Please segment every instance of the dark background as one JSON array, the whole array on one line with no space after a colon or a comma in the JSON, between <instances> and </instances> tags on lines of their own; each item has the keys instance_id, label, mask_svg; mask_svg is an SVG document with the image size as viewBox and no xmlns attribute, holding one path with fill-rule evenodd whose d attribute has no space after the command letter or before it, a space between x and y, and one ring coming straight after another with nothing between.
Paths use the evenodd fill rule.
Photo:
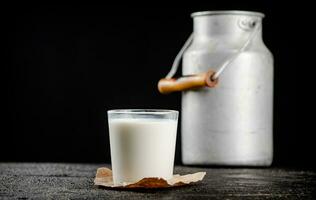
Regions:
<instances>
[{"instance_id":1,"label":"dark background","mask_svg":"<svg viewBox=\"0 0 316 200\"><path fill-rule=\"evenodd\" d=\"M155 5L145 8L124 6L77 5L67 6L8 6L6 23L4 27L5 39L6 76L8 85L8 99L5 125L1 132L0 161L47 162L110 162L110 159L106 110L117 108L163 108L180 110L180 93L164 96L157 93L156 82L168 72L175 57L192 30L192 20L189 13L206 10L248 10L264 12L266 16L263 22L263 39L274 55L275 63L274 160L274 166L315 166L311 158L315 149L312 143L312 132L298 130L299 120L303 117L296 115L298 93L296 84L291 84L303 54L299 46L298 36L302 32L291 27L301 19L290 15L271 1L262 3L253 4L239 3L213 3L197 5L192 2L186 7L160 7ZM181 163L180 148L180 133L178 133L176 163Z\"/></svg>"}]
</instances>

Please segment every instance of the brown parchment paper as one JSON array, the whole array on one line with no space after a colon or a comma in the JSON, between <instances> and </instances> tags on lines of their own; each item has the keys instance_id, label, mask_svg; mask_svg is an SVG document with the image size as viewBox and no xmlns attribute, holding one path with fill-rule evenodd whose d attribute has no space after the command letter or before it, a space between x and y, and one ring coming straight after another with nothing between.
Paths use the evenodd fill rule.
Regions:
<instances>
[{"instance_id":1,"label":"brown parchment paper","mask_svg":"<svg viewBox=\"0 0 316 200\"><path fill-rule=\"evenodd\" d=\"M103 167L102 168L98 168L97 171L96 176L94 180L94 184L98 186L103 186L109 188L167 188L186 185L194 183L203 180L203 179L206 174L206 172L198 172L193 174L181 175L178 174L172 176L174 177L168 180L167 180L160 178L144 178L136 182L132 183L126 183L119 185L114 185L112 176L112 172L109 168Z\"/></svg>"}]
</instances>

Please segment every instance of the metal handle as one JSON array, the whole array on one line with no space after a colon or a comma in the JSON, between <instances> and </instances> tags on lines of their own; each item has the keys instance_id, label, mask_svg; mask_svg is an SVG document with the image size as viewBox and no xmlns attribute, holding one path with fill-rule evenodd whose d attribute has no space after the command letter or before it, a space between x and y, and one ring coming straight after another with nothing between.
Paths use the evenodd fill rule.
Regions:
<instances>
[{"instance_id":1,"label":"metal handle","mask_svg":"<svg viewBox=\"0 0 316 200\"><path fill-rule=\"evenodd\" d=\"M181 77L177 79L172 78L178 70L179 64L184 52L188 48L191 43L193 39L193 32L189 37L177 55L174 61L171 69L167 75L165 79L161 79L158 84L158 89L161 93L165 94L177 91L180 91L207 86L210 87L214 87L217 83L219 77L229 64L230 64L246 49L257 33L260 29L260 24L253 20L239 20L238 23L239 27L247 31L253 30L253 31L247 40L241 48L227 60L223 63L219 69L215 73L211 70L207 71L207 72L195 75Z\"/></svg>"},{"instance_id":2,"label":"metal handle","mask_svg":"<svg viewBox=\"0 0 316 200\"><path fill-rule=\"evenodd\" d=\"M181 49L178 53L174 60L172 67L168 74L167 73L166 79L169 79L173 77L177 71L179 64L180 61L184 52L189 46L191 43L193 39L193 33L191 33L191 34Z\"/></svg>"},{"instance_id":3,"label":"metal handle","mask_svg":"<svg viewBox=\"0 0 316 200\"><path fill-rule=\"evenodd\" d=\"M257 22L252 20L240 20L239 22L239 26L243 29L246 30L250 31L248 30L254 29L253 31L247 40L241 48L226 61L222 64L222 65L216 72L212 78L214 79L214 80L219 78L220 74L224 71L226 67L230 64L245 50L256 35L259 30L260 25L257 25Z\"/></svg>"}]
</instances>

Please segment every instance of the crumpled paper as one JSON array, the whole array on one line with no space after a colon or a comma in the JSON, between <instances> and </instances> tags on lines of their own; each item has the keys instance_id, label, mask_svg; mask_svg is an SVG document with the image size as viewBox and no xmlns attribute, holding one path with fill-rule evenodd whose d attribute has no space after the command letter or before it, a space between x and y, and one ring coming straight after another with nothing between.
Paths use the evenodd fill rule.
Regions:
<instances>
[{"instance_id":1,"label":"crumpled paper","mask_svg":"<svg viewBox=\"0 0 316 200\"><path fill-rule=\"evenodd\" d=\"M182 175L178 175L180 174L173 175L173 178L166 180L162 178L148 177L150 178L144 178L136 182L132 183L127 183L119 185L114 185L113 181L112 172L109 168L103 167L97 169L97 171L96 176L94 180L94 184L98 186L103 186L109 188L132 188L130 189L137 188L169 188L173 187L182 186L194 183L202 180L206 174L206 172L199 172L192 174Z\"/></svg>"}]
</instances>

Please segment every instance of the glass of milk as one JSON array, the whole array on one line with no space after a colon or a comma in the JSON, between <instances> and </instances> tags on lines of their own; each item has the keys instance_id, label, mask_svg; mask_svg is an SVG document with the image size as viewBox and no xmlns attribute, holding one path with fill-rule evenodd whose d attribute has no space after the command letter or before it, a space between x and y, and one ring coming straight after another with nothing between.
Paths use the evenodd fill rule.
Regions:
<instances>
[{"instance_id":1,"label":"glass of milk","mask_svg":"<svg viewBox=\"0 0 316 200\"><path fill-rule=\"evenodd\" d=\"M108 118L110 141L111 159L114 185L126 184L140 180L146 177L156 177L163 178L167 180L173 177L173 172L176 140L178 116L178 111L171 110L147 109L131 109L127 110L108 110Z\"/></svg>"}]
</instances>

